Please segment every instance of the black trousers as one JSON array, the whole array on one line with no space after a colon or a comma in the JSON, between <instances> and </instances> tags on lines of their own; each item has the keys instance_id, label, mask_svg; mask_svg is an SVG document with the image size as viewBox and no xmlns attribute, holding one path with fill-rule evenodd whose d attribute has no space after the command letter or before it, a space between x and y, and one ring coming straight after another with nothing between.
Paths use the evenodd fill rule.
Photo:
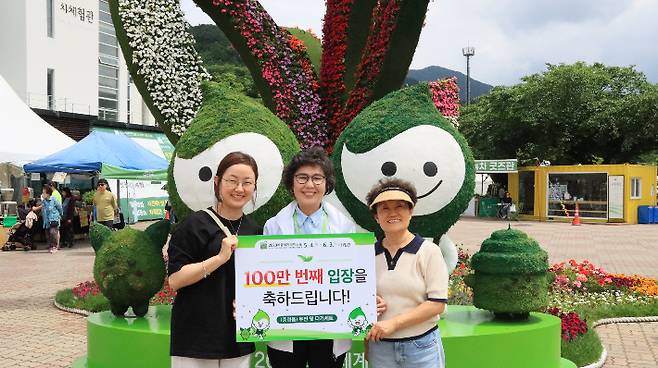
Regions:
<instances>
[{"instance_id":1,"label":"black trousers","mask_svg":"<svg viewBox=\"0 0 658 368\"><path fill-rule=\"evenodd\" d=\"M72 246L74 242L74 230L73 223L68 223L64 219L61 224L60 230L61 232L61 238L60 243L64 245L68 245Z\"/></svg>"},{"instance_id":2,"label":"black trousers","mask_svg":"<svg viewBox=\"0 0 658 368\"><path fill-rule=\"evenodd\" d=\"M98 221L98 223L103 225L109 228L109 229L113 229L113 220L110 220L106 221Z\"/></svg>"},{"instance_id":3,"label":"black trousers","mask_svg":"<svg viewBox=\"0 0 658 368\"><path fill-rule=\"evenodd\" d=\"M333 355L333 340L314 340L310 341L293 341L293 353L274 349L268 346L268 357L272 368L306 368L307 364L309 368L342 368L346 354L343 354L337 357Z\"/></svg>"}]
</instances>

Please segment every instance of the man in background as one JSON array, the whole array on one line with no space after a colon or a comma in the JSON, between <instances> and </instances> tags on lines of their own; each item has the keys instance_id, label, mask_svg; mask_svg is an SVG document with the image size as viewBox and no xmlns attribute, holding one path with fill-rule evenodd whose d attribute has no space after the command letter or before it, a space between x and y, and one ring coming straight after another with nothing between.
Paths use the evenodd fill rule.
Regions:
<instances>
[{"instance_id":1,"label":"man in background","mask_svg":"<svg viewBox=\"0 0 658 368\"><path fill-rule=\"evenodd\" d=\"M96 209L96 216L97 222L111 229L113 228L113 223L114 217L118 212L118 207L115 196L109 189L108 183L106 179L99 179L97 190L94 196L93 202Z\"/></svg>"}]
</instances>

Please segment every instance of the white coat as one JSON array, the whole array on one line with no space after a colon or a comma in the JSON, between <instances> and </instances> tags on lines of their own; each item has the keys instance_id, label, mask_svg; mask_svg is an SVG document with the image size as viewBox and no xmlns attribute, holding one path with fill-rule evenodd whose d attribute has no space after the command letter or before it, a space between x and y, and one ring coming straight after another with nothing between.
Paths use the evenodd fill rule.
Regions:
<instances>
[{"instance_id":1,"label":"white coat","mask_svg":"<svg viewBox=\"0 0 658 368\"><path fill-rule=\"evenodd\" d=\"M263 235L290 235L295 234L293 219L294 210L297 206L297 202L293 201L265 223L263 231ZM349 219L332 205L323 200L322 205L328 217L326 232L331 234L342 233L356 233L356 225ZM352 340L340 340L334 340L333 348L333 352L335 356L341 355L351 350ZM267 344L272 348L283 351L289 352L293 352L293 341L277 341Z\"/></svg>"}]
</instances>

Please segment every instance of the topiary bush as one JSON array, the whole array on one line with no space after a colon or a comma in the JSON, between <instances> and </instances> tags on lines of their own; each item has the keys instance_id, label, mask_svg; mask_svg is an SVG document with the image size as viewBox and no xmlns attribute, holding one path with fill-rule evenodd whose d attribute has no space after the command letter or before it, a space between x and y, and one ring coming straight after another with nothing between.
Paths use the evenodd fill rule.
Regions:
<instances>
[{"instance_id":1,"label":"topiary bush","mask_svg":"<svg viewBox=\"0 0 658 368\"><path fill-rule=\"evenodd\" d=\"M251 216L261 224L274 215L292 199L281 183L281 173L284 166L299 150L299 144L295 136L288 126L262 105L249 98L226 89L216 83L209 82L203 84L204 103L194 120L178 142L169 167L168 186L169 199L177 216L182 220L192 212L214 205L213 178L218 165L222 158L231 151L241 151L253 156L259 167L259 176L255 197L256 209ZM244 212L249 213L254 208L247 208Z\"/></svg>"},{"instance_id":2,"label":"topiary bush","mask_svg":"<svg viewBox=\"0 0 658 368\"><path fill-rule=\"evenodd\" d=\"M161 253L161 249L165 242L169 228L169 221L160 221L150 226L144 231L140 231L130 228L126 228L119 231L105 231L99 228L104 225L92 224L90 231L94 234L91 238L92 245L96 251L96 256L94 264L94 278L102 293L109 300L112 313L117 316L124 316L128 307L132 307L134 314L140 317L147 313L150 298L162 288L165 276L165 266Z\"/></svg>"},{"instance_id":3,"label":"topiary bush","mask_svg":"<svg viewBox=\"0 0 658 368\"><path fill-rule=\"evenodd\" d=\"M469 275L465 281L473 290L473 303L476 307L494 312L498 318L513 319L526 319L530 312L545 308L548 302L548 290L553 274L548 272L548 255L534 239L530 238L520 230L507 229L494 232L491 237L483 242L480 251L473 255L471 262L474 273Z\"/></svg>"},{"instance_id":4,"label":"topiary bush","mask_svg":"<svg viewBox=\"0 0 658 368\"><path fill-rule=\"evenodd\" d=\"M359 225L371 231L377 232L381 231L365 203L365 195L380 178L395 177L411 181L416 187L418 199L409 229L425 237L440 238L459 218L472 198L475 182L474 158L465 139L437 108L432 98L432 90L426 82L391 93L367 107L345 129L334 146L333 162L336 168L336 193L341 202Z\"/></svg>"}]
</instances>

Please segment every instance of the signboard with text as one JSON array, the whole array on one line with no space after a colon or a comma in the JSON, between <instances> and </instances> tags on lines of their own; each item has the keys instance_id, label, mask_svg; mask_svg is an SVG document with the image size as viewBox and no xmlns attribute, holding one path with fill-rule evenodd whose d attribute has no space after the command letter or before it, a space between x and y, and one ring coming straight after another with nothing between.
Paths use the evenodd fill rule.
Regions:
<instances>
[{"instance_id":1,"label":"signboard with text","mask_svg":"<svg viewBox=\"0 0 658 368\"><path fill-rule=\"evenodd\" d=\"M372 233L340 234L255 236L240 236L235 255L236 283L236 338L237 342L252 341L302 340L317 339L352 339L363 340L369 329L376 320L376 293L374 248L375 239Z\"/></svg>"},{"instance_id":2,"label":"signboard with text","mask_svg":"<svg viewBox=\"0 0 658 368\"><path fill-rule=\"evenodd\" d=\"M476 173L508 173L517 172L517 159L503 159L501 160L475 160L475 167Z\"/></svg>"}]
</instances>

